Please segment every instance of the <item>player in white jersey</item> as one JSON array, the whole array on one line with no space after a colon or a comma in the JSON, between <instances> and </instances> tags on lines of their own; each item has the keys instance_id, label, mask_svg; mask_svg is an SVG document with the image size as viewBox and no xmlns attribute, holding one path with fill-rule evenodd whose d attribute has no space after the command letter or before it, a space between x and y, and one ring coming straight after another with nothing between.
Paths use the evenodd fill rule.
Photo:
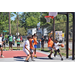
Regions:
<instances>
[{"instance_id":1,"label":"player in white jersey","mask_svg":"<svg viewBox=\"0 0 75 75\"><path fill-rule=\"evenodd\" d=\"M32 37L28 36L26 41L25 42L23 47L23 51L26 53L27 57L25 61L28 62L29 62L29 59L31 55L30 54L30 42L28 42L32 39L30 38Z\"/></svg>"},{"instance_id":2,"label":"player in white jersey","mask_svg":"<svg viewBox=\"0 0 75 75\"><path fill-rule=\"evenodd\" d=\"M63 60L62 56L60 52L59 46L61 46L58 42L58 40L56 38L54 42L54 47L53 48L55 49L54 52L55 50L54 57L57 55L57 51L58 52L61 58L61 60Z\"/></svg>"},{"instance_id":3,"label":"player in white jersey","mask_svg":"<svg viewBox=\"0 0 75 75\"><path fill-rule=\"evenodd\" d=\"M2 38L2 34L0 34L0 45L1 53L1 57L5 57L3 55L3 45Z\"/></svg>"}]
</instances>

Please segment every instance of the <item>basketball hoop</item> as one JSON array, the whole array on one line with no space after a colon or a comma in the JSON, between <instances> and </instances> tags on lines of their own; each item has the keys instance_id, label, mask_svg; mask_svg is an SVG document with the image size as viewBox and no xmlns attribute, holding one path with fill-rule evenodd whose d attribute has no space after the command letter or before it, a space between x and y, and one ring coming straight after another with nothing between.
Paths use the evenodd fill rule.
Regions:
<instances>
[{"instance_id":1,"label":"basketball hoop","mask_svg":"<svg viewBox=\"0 0 75 75\"><path fill-rule=\"evenodd\" d=\"M45 16L46 22L47 22L51 23L50 22L51 17L53 19L55 17L51 16Z\"/></svg>"}]
</instances>

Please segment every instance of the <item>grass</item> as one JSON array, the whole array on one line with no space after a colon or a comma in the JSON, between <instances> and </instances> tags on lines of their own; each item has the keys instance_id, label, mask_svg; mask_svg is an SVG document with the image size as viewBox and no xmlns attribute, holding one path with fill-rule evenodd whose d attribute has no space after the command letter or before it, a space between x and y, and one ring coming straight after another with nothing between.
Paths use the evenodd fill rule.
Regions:
<instances>
[{"instance_id":1,"label":"grass","mask_svg":"<svg viewBox=\"0 0 75 75\"><path fill-rule=\"evenodd\" d=\"M17 50L17 47L14 47L11 49L16 50ZM9 47L6 47L6 50L9 50ZM20 50L23 50L23 47L20 47ZM4 48L3 49L4 51Z\"/></svg>"},{"instance_id":2,"label":"grass","mask_svg":"<svg viewBox=\"0 0 75 75\"><path fill-rule=\"evenodd\" d=\"M64 48L60 48L60 52L62 56L66 56L66 49ZM44 52L50 52L48 48L46 46L44 49ZM73 55L72 54L72 50L69 50L69 56ZM41 48L37 48L37 50L43 50ZM53 53L54 53L54 52L53 51ZM58 54L58 53L57 52L57 54Z\"/></svg>"}]
</instances>

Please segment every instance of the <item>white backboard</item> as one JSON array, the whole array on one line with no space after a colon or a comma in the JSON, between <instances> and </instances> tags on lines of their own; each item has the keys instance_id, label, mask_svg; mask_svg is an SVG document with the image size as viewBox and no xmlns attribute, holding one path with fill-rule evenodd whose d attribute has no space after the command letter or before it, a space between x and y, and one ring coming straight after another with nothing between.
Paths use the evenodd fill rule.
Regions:
<instances>
[{"instance_id":1,"label":"white backboard","mask_svg":"<svg viewBox=\"0 0 75 75\"><path fill-rule=\"evenodd\" d=\"M53 16L56 17L58 13L56 12L49 12L49 16Z\"/></svg>"}]
</instances>

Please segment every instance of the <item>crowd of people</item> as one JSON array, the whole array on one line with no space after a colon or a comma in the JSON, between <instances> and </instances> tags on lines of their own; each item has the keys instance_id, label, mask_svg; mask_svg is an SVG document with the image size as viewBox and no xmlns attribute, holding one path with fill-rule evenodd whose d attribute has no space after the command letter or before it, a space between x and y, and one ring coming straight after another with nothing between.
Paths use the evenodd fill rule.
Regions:
<instances>
[{"instance_id":1,"label":"crowd of people","mask_svg":"<svg viewBox=\"0 0 75 75\"><path fill-rule=\"evenodd\" d=\"M23 40L22 36L20 36L16 37L11 35L11 33L6 39L5 36L4 37L1 33L0 36L0 45L1 53L1 57L5 57L3 55L3 46L5 51L6 49L5 45L8 45L8 41L9 43L9 50L13 50L12 47L12 45L15 45L15 39L17 42L17 49L20 49L20 43L24 41Z\"/></svg>"},{"instance_id":2,"label":"crowd of people","mask_svg":"<svg viewBox=\"0 0 75 75\"><path fill-rule=\"evenodd\" d=\"M29 58L31 57L32 61L34 61L33 58L33 51L34 53L34 57L38 57L36 55L36 50L38 42L37 41L37 37L35 33L34 35L30 36L28 36L26 41L25 42L24 46L23 47L23 51L26 53L27 57L25 61L28 62L29 62ZM49 59L52 59L51 55L52 55L54 49L54 58L57 54L57 52L58 52L61 58L61 60L63 60L62 56L60 52L59 46L63 45L61 44L59 44L57 39L54 40L54 43L53 41L53 37L51 36L53 32L51 32L48 38L48 47L50 51L50 54L48 56ZM44 44L45 40L43 36L42 36L41 40L41 44L42 48L44 48Z\"/></svg>"}]
</instances>

